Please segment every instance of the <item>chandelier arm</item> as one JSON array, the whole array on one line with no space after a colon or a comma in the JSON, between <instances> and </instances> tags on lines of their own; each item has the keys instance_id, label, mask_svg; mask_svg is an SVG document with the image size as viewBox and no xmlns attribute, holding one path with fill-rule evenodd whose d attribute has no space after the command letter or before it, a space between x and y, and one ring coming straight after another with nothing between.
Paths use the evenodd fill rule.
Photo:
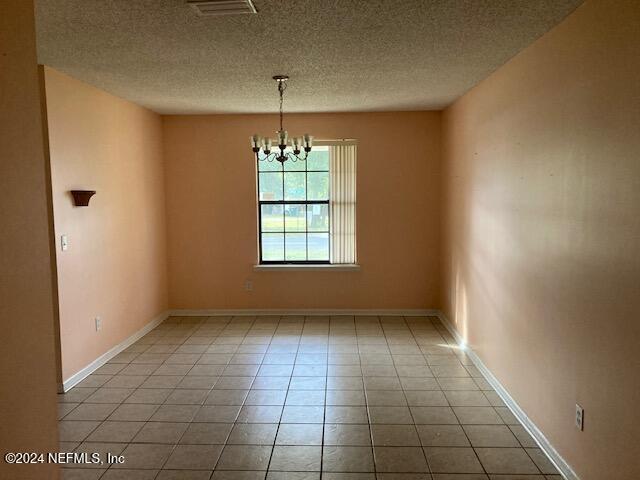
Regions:
<instances>
[{"instance_id":1,"label":"chandelier arm","mask_svg":"<svg viewBox=\"0 0 640 480\"><path fill-rule=\"evenodd\" d=\"M258 161L262 161L273 162L277 156L278 155L277 152L271 152L267 155L266 155L261 158L259 156L259 152L256 152L256 157Z\"/></svg>"},{"instance_id":2,"label":"chandelier arm","mask_svg":"<svg viewBox=\"0 0 640 480\"><path fill-rule=\"evenodd\" d=\"M302 158L294 153L292 152L288 152L287 154L288 158L295 162L298 161L302 161L302 162L306 160L308 155L306 153L304 157L305 158Z\"/></svg>"}]
</instances>

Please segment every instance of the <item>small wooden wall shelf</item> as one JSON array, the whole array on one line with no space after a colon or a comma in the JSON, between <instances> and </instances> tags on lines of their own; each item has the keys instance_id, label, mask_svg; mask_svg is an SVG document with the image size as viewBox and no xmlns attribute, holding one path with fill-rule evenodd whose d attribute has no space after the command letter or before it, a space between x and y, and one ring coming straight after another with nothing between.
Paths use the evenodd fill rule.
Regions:
<instances>
[{"instance_id":1,"label":"small wooden wall shelf","mask_svg":"<svg viewBox=\"0 0 640 480\"><path fill-rule=\"evenodd\" d=\"M70 190L73 197L75 206L88 206L91 198L97 191L85 190Z\"/></svg>"}]
</instances>

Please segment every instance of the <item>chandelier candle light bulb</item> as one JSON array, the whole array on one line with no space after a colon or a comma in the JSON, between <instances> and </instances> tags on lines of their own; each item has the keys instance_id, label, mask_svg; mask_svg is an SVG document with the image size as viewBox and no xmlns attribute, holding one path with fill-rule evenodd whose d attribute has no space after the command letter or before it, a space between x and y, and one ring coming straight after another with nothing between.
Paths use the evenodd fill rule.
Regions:
<instances>
[{"instance_id":1,"label":"chandelier candle light bulb","mask_svg":"<svg viewBox=\"0 0 640 480\"><path fill-rule=\"evenodd\" d=\"M286 150L289 145L289 141L288 132L284 129L283 124L284 111L283 110L284 92L287 87L288 76L282 75L272 77L277 83L279 95L279 113L280 127L277 133L277 144L279 151L271 153L272 141L270 138L263 138L256 134L251 137L251 148L255 155L256 161L267 161L271 162L276 160L283 164L286 160L297 161L305 161L312 148L313 136L306 134L302 137L293 137L291 140L291 145L293 152ZM303 148L306 154L302 157L299 156ZM262 149L263 156L260 155Z\"/></svg>"}]
</instances>

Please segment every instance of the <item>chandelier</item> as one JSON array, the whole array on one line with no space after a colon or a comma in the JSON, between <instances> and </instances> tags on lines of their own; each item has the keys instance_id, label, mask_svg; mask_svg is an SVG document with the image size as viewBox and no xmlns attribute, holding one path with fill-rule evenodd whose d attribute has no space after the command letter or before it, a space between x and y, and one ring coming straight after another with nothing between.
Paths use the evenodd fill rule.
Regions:
<instances>
[{"instance_id":1,"label":"chandelier","mask_svg":"<svg viewBox=\"0 0 640 480\"><path fill-rule=\"evenodd\" d=\"M252 149L255 154L257 161L267 161L271 162L276 160L282 163L288 160L294 161L305 161L312 148L313 138L310 134L305 134L301 137L294 137L289 141L288 133L283 126L283 105L284 93L287 87L287 81L289 77L285 75L277 75L272 78L277 82L279 97L279 106L280 128L277 132L277 139L274 141L271 139L254 134L251 138ZM277 143L277 150L271 151L273 142ZM299 157L303 149L305 153L303 157ZM286 149L290 146L292 151L286 152ZM259 155L262 149L263 156Z\"/></svg>"}]
</instances>

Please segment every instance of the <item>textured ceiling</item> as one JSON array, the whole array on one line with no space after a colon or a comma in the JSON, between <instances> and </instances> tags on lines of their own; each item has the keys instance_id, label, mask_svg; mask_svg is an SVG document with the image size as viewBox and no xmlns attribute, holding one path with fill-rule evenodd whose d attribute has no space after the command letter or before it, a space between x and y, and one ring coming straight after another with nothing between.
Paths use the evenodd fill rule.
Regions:
<instances>
[{"instance_id":1,"label":"textured ceiling","mask_svg":"<svg viewBox=\"0 0 640 480\"><path fill-rule=\"evenodd\" d=\"M308 112L440 109L450 103L559 22L583 1L577 0L254 0L259 14L217 17L198 17L184 0L36 0L39 62L112 93L162 113L267 112L277 111L277 91L271 75L288 74L291 78L285 104L286 111Z\"/></svg>"}]
</instances>

